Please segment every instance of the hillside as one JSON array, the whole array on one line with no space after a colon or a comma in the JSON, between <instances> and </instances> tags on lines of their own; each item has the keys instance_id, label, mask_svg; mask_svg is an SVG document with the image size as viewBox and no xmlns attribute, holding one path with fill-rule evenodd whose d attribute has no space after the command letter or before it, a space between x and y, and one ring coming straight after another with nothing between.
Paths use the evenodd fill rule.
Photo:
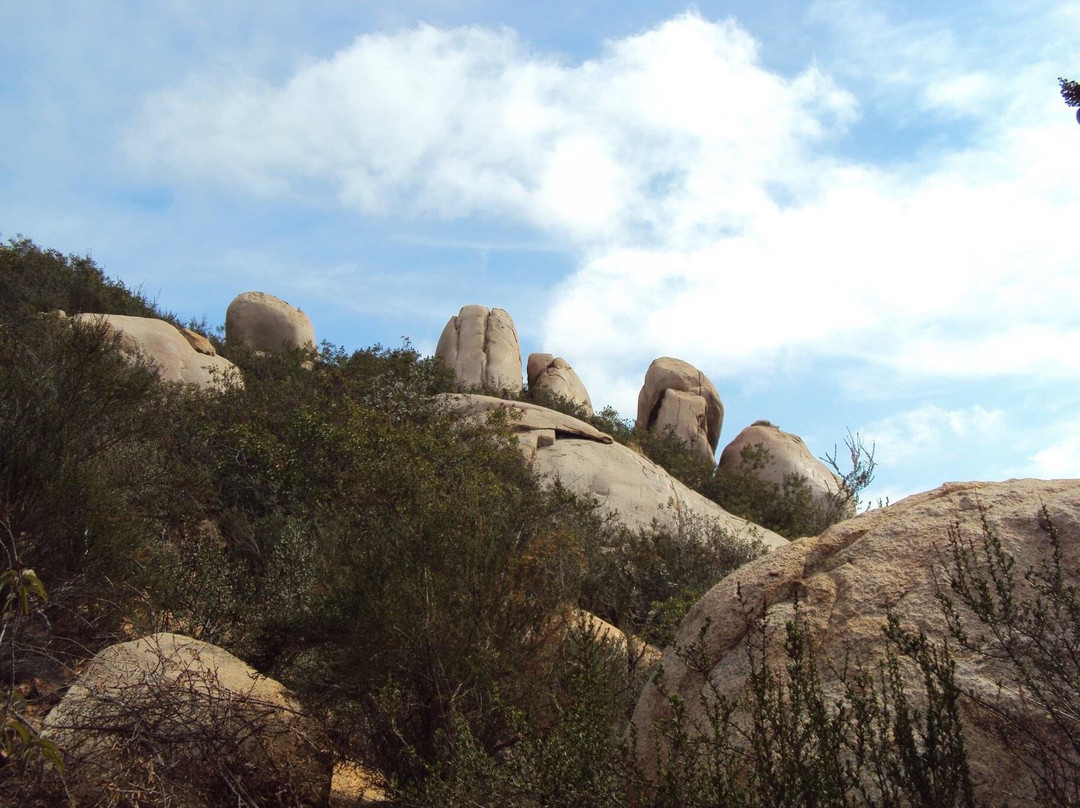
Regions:
<instances>
[{"instance_id":1,"label":"hillside","mask_svg":"<svg viewBox=\"0 0 1080 808\"><path fill-rule=\"evenodd\" d=\"M754 442L726 466L712 462L723 407L710 384L657 387L633 427L609 409L595 415L580 380L545 392L538 383L491 398L461 394L461 370L444 357L423 357L411 348L315 346L311 329L289 311L261 345L231 306L224 330L182 321L106 275L92 262L16 241L0 248L0 544L4 545L0 679L5 701L0 793L4 805L322 805L329 799L331 768L359 765L400 805L955 805L988 793L978 765L973 782L965 745L982 749L965 722L972 714L943 642L966 642L959 619L894 626L886 644L877 613L867 653L905 661L907 676L862 679L860 697L824 698L800 609L815 626L814 594L799 595L817 568L801 556L844 535L843 551L872 523L887 537L901 532L909 511L886 509L825 529L855 511L852 500L872 476L872 458L853 440L851 470L824 506L805 475L763 476L773 457ZM1059 629L1036 640L1074 650L1080 616L1075 597L1076 503L1068 486L1055 490L1050 564L1043 569L1023 530L1000 551L949 541L946 510L924 529L955 550L951 574L960 615L998 628L1020 613L1020 635L1052 615ZM742 598L736 569L758 580L782 579L796 594L771 616L788 630L755 653L757 602L715 616L718 623L746 622L745 658L696 657L713 625L702 603ZM1043 691L1061 696L1052 727L1032 726L1001 707L1003 733L1027 727L1020 754L1045 754L1046 738L1062 739L1053 795L1077 794L1076 671L1066 665ZM748 702L735 686L700 716L693 686L653 677L663 647L663 670L707 676L719 664L749 677ZM1004 613L979 576L1018 576L1004 559L1009 552L1046 574L1025 579L1042 600ZM644 762L629 729L642 688L667 706L635 730L661 755ZM673 517L634 488L620 500L618 467L673 493ZM152 700L109 689L109 672L127 665L156 686ZM1012 497L995 493L1012 520L1036 520L1038 493ZM77 711L71 694L124 706L119 712ZM860 752L840 732L861 708ZM566 469L582 472L589 462L599 470L577 489ZM565 382L573 370L550 357L541 364ZM171 370L145 350L170 343ZM206 703L228 706L207 723L196 712ZM830 647L819 668L841 665L842 649ZM700 419L680 420L678 407L700 407ZM792 442L770 424L754 424L767 436ZM225 694L226 668L242 683ZM1013 682L1007 666L985 676Z\"/></svg>"}]
</instances>

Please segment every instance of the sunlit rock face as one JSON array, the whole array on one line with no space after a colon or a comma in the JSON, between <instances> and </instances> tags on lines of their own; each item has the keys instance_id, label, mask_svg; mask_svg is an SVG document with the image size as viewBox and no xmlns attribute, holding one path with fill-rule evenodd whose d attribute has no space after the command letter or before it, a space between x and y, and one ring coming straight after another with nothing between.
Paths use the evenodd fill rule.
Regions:
<instances>
[{"instance_id":1,"label":"sunlit rock face","mask_svg":"<svg viewBox=\"0 0 1080 808\"><path fill-rule=\"evenodd\" d=\"M747 651L761 609L774 634L764 656L776 672L787 669L782 628L799 609L828 701L840 696L839 671L859 660L873 669L887 658L884 625L892 613L908 631L923 632L938 644L949 635L939 595L948 591L952 561L949 536L951 530L980 549L985 524L1015 562L1017 596L1031 602L1035 595L1024 574L1050 556L1044 512L1059 535L1064 586L1080 586L1080 480L1012 480L998 483L950 483L834 525L819 536L798 539L736 570L706 593L684 618L673 646L664 652L662 680L643 689L633 717L638 739L637 757L644 771L653 772L665 749L664 722L671 718L673 701L685 705L691 734L707 731L706 705L715 705L717 696L737 700L747 687L750 668ZM1011 756L1001 737L998 716L978 704L1005 704L1028 718L1031 730L1048 739L1056 737L1050 716L1014 687L1016 679L1004 653L979 654L951 642L968 755L980 805L1036 805L1027 768ZM926 703L920 672L903 659L907 694L913 706L924 711ZM958 603L960 618L970 633L988 631ZM672 650L699 642L692 661Z\"/></svg>"},{"instance_id":2,"label":"sunlit rock face","mask_svg":"<svg viewBox=\"0 0 1080 808\"><path fill-rule=\"evenodd\" d=\"M458 315L451 317L441 335L435 352L454 373L458 387L463 390L501 390L516 391L522 389L522 366L520 346L513 320L506 311L496 308L490 310L482 305L468 305L461 308Z\"/></svg>"},{"instance_id":3,"label":"sunlit rock face","mask_svg":"<svg viewBox=\"0 0 1080 808\"><path fill-rule=\"evenodd\" d=\"M227 310L225 327L227 344L244 346L257 351L278 351L284 347L310 349L315 347L315 334L310 318L301 310L281 299L262 292L253 291L240 294L231 302Z\"/></svg>"},{"instance_id":4,"label":"sunlit rock face","mask_svg":"<svg viewBox=\"0 0 1080 808\"><path fill-rule=\"evenodd\" d=\"M726 446L721 454L718 466L723 471L738 472L743 466L743 451L748 447L761 447L768 455L767 460L758 467L754 467L750 473L759 480L782 486L785 479L791 475L801 476L809 487L814 506L826 511L835 505L842 486L840 478L812 454L800 437L782 430L767 420L758 421L741 431L732 442ZM843 518L854 516L855 504L852 499L843 503Z\"/></svg>"},{"instance_id":5,"label":"sunlit rock face","mask_svg":"<svg viewBox=\"0 0 1080 808\"><path fill-rule=\"evenodd\" d=\"M724 407L716 388L703 373L684 361L668 357L662 357L653 361L647 371L638 399L636 427L661 435L670 428L676 437L685 442L693 453L705 460L713 461L723 423Z\"/></svg>"},{"instance_id":6,"label":"sunlit rock face","mask_svg":"<svg viewBox=\"0 0 1080 808\"><path fill-rule=\"evenodd\" d=\"M466 416L482 423L495 414L517 438L520 448L538 474L549 483L557 481L573 493L595 498L601 507L630 529L647 530L654 526L670 531L686 531L704 520L718 524L731 534L748 540L760 540L768 549L788 544L783 537L731 514L715 503L687 487L653 462L579 419L533 404L479 395L449 394L441 398Z\"/></svg>"},{"instance_id":7,"label":"sunlit rock face","mask_svg":"<svg viewBox=\"0 0 1080 808\"><path fill-rule=\"evenodd\" d=\"M215 350L202 335L187 336L165 320L124 315L78 314L71 317L87 323L100 324L117 336L120 350L131 357L142 357L149 361L163 381L182 382L206 389L221 389L228 385L241 383L239 371L229 360L208 351ZM198 350L192 343L208 346Z\"/></svg>"},{"instance_id":8,"label":"sunlit rock face","mask_svg":"<svg viewBox=\"0 0 1080 808\"><path fill-rule=\"evenodd\" d=\"M527 376L530 390L543 391L569 400L585 408L589 415L593 415L593 406L587 390L574 370L565 359L546 353L534 353L529 356L527 364Z\"/></svg>"}]
</instances>

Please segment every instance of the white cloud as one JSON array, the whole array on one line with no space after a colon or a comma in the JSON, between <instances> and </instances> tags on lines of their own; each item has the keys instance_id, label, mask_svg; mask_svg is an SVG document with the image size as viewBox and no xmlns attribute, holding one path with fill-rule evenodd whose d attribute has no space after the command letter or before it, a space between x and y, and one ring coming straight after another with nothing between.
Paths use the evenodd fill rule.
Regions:
<instances>
[{"instance_id":1,"label":"white cloud","mask_svg":"<svg viewBox=\"0 0 1080 808\"><path fill-rule=\"evenodd\" d=\"M933 404L906 411L875 422L859 430L865 444L875 446L878 463L883 466L898 466L915 457L934 455L945 456L955 454L960 447L975 445L1002 434L1005 424L1005 413L998 409L987 409L979 405L958 409L946 409Z\"/></svg>"},{"instance_id":2,"label":"white cloud","mask_svg":"<svg viewBox=\"0 0 1080 808\"><path fill-rule=\"evenodd\" d=\"M1031 472L1034 476L1045 479L1080 478L1080 419L1056 425L1057 438L1055 442L1030 456Z\"/></svg>"},{"instance_id":3,"label":"white cloud","mask_svg":"<svg viewBox=\"0 0 1080 808\"><path fill-rule=\"evenodd\" d=\"M1053 94L1032 98L1031 68L1019 69L1016 52L989 60L946 25L928 22L898 24L852 0L816 6L850 42L852 83L890 97L920 99L908 114L981 113L979 123L954 145L881 167L842 157L843 137L859 118L856 100L817 65L787 79L762 67L755 40L736 24L685 14L638 35L608 42L595 59L577 63L533 50L511 29L419 27L397 33L364 35L330 58L307 63L278 85L247 75L200 75L146 99L127 139L129 154L144 170L199 181L211 179L264 195L326 196L365 215L511 218L581 251L581 268L553 290L542 346L566 356L588 380L595 399L620 403L655 355L676 354L712 373L767 371L779 362L806 366L823 357L853 358L887 378L1016 376L1031 379L1075 378L1080 361L1080 241L1073 234L1080 212L1080 157L1074 125Z\"/></svg>"},{"instance_id":4,"label":"white cloud","mask_svg":"<svg viewBox=\"0 0 1080 808\"><path fill-rule=\"evenodd\" d=\"M732 22L713 23L688 13L643 34L607 43L599 57L573 66L530 50L513 31L472 27L447 30L424 26L392 35L365 35L329 59L307 64L279 87L248 76L201 75L146 99L126 143L130 156L147 171L228 182L260 194L300 194L327 189L343 203L365 214L507 215L579 243L624 243L645 240L688 242L749 223L775 209L766 185L803 192L815 185L811 145L839 130L854 116L854 100L814 67L789 80L760 68L753 38Z\"/></svg>"}]
</instances>

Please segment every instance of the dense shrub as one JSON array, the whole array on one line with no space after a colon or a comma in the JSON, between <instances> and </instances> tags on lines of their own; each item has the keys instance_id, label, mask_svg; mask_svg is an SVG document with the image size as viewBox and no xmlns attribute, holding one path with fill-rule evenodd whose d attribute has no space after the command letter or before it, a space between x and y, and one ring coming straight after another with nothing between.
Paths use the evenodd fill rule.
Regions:
<instances>
[{"instance_id":1,"label":"dense shrub","mask_svg":"<svg viewBox=\"0 0 1080 808\"><path fill-rule=\"evenodd\" d=\"M154 317L161 316L154 305L139 292L130 290L121 282L109 279L89 256L64 256L57 251L40 248L28 239L17 238L0 245L0 321L12 325L20 324L42 312L62 310L70 314L87 312Z\"/></svg>"},{"instance_id":2,"label":"dense shrub","mask_svg":"<svg viewBox=\"0 0 1080 808\"><path fill-rule=\"evenodd\" d=\"M605 545L596 553L582 591L582 606L659 648L669 645L682 618L705 592L732 571L764 552L760 542L730 533L717 525L700 520L686 519L678 532L657 527L647 531L609 530Z\"/></svg>"},{"instance_id":3,"label":"dense shrub","mask_svg":"<svg viewBox=\"0 0 1080 808\"><path fill-rule=\"evenodd\" d=\"M954 664L946 649L906 630L892 617L884 630L888 642L886 658L875 666L855 661L840 672L839 696L825 691L820 670L828 663L818 658L800 611L784 625L784 667L768 664L768 645L774 641L761 603L747 647L750 670L746 688L736 699L722 693L711 678L705 652L708 623L694 643L677 649L681 660L703 676L703 725L691 721L686 703L678 694L665 692L672 716L653 729L661 737L661 750L654 775L639 786L640 803L658 808L812 806L974 806ZM913 698L901 669L902 657L912 662L922 686Z\"/></svg>"},{"instance_id":4,"label":"dense shrub","mask_svg":"<svg viewBox=\"0 0 1080 808\"><path fill-rule=\"evenodd\" d=\"M1073 582L1076 570L1069 567L1057 527L1044 507L1037 520L1046 542L1039 564L1020 571L983 512L981 533L976 537L966 536L957 525L950 529L948 539L952 562L949 593L940 594L953 639L981 659L992 660L996 668L1005 672L997 679L998 697L972 696L993 718L992 722L1005 745L1016 753L1032 778L1033 790L1042 806L1080 806L1080 597ZM956 602L965 606L974 620L963 618Z\"/></svg>"},{"instance_id":5,"label":"dense shrub","mask_svg":"<svg viewBox=\"0 0 1080 808\"><path fill-rule=\"evenodd\" d=\"M123 358L100 327L44 316L26 322L19 328L0 322L0 406L0 542L9 559L41 571L52 595L51 609L64 627L72 619L88 626L109 615L103 630L115 629L122 584L133 580L133 562L148 539L157 533L160 509L174 494L173 478L165 461L169 414L176 402L174 391L158 384L154 371Z\"/></svg>"}]
</instances>

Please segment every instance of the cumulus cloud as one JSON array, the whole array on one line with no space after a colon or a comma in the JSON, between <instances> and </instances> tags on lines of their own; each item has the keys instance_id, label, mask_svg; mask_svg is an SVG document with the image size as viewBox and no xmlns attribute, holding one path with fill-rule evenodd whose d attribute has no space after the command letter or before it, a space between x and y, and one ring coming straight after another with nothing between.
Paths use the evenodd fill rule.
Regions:
<instances>
[{"instance_id":1,"label":"cumulus cloud","mask_svg":"<svg viewBox=\"0 0 1080 808\"><path fill-rule=\"evenodd\" d=\"M199 180L211 178L266 195L332 192L340 202L366 214L511 217L577 243L670 242L742 227L776 207L770 192L802 193L815 183L810 147L852 120L854 100L814 67L789 80L759 66L756 42L733 22L710 22L689 13L639 35L607 43L597 58L571 66L555 56L535 53L512 30L471 27L444 30L424 25L400 33L365 35L331 58L305 65L283 84L273 85L249 76L199 75L147 99L127 140L129 156L145 169Z\"/></svg>"},{"instance_id":2,"label":"cumulus cloud","mask_svg":"<svg viewBox=\"0 0 1080 808\"><path fill-rule=\"evenodd\" d=\"M978 444L988 438L999 436L1005 425L1005 413L999 409L988 409L978 405L957 409L946 409L936 405L927 405L920 408L899 413L877 421L859 431L865 443L876 447L876 457L881 466L899 465L914 457L931 455L936 452L942 455L953 455L964 446Z\"/></svg>"},{"instance_id":3,"label":"cumulus cloud","mask_svg":"<svg viewBox=\"0 0 1080 808\"><path fill-rule=\"evenodd\" d=\"M986 60L942 23L897 24L855 0L821 0L811 18L826 19L849 41L850 72L838 72L844 84L917 99L909 115L982 111L979 125L954 143L879 165L845 156L846 139L859 127L860 106L825 61L787 77L764 68L754 38L734 21L710 21L690 12L634 36L606 42L596 58L576 63L532 48L510 29L417 27L395 33L365 35L329 58L305 63L278 84L250 75L196 75L145 100L126 140L129 156L145 171L198 181L210 179L261 195L335 200L365 216L512 219L580 253L580 267L553 290L543 331L544 348L563 354L590 377L598 400L622 402L651 357L676 354L715 374L840 357L877 370L883 378L978 377L1075 378L1080 361L1080 241L1071 235L1080 214L1080 157L1074 129L1054 93L1032 100L1014 58ZM1008 115L990 116L981 106L992 97Z\"/></svg>"},{"instance_id":4,"label":"cumulus cloud","mask_svg":"<svg viewBox=\"0 0 1080 808\"><path fill-rule=\"evenodd\" d=\"M1056 425L1057 438L1054 442L1030 456L1031 473L1040 478L1048 479L1080 477L1080 419Z\"/></svg>"}]
</instances>

